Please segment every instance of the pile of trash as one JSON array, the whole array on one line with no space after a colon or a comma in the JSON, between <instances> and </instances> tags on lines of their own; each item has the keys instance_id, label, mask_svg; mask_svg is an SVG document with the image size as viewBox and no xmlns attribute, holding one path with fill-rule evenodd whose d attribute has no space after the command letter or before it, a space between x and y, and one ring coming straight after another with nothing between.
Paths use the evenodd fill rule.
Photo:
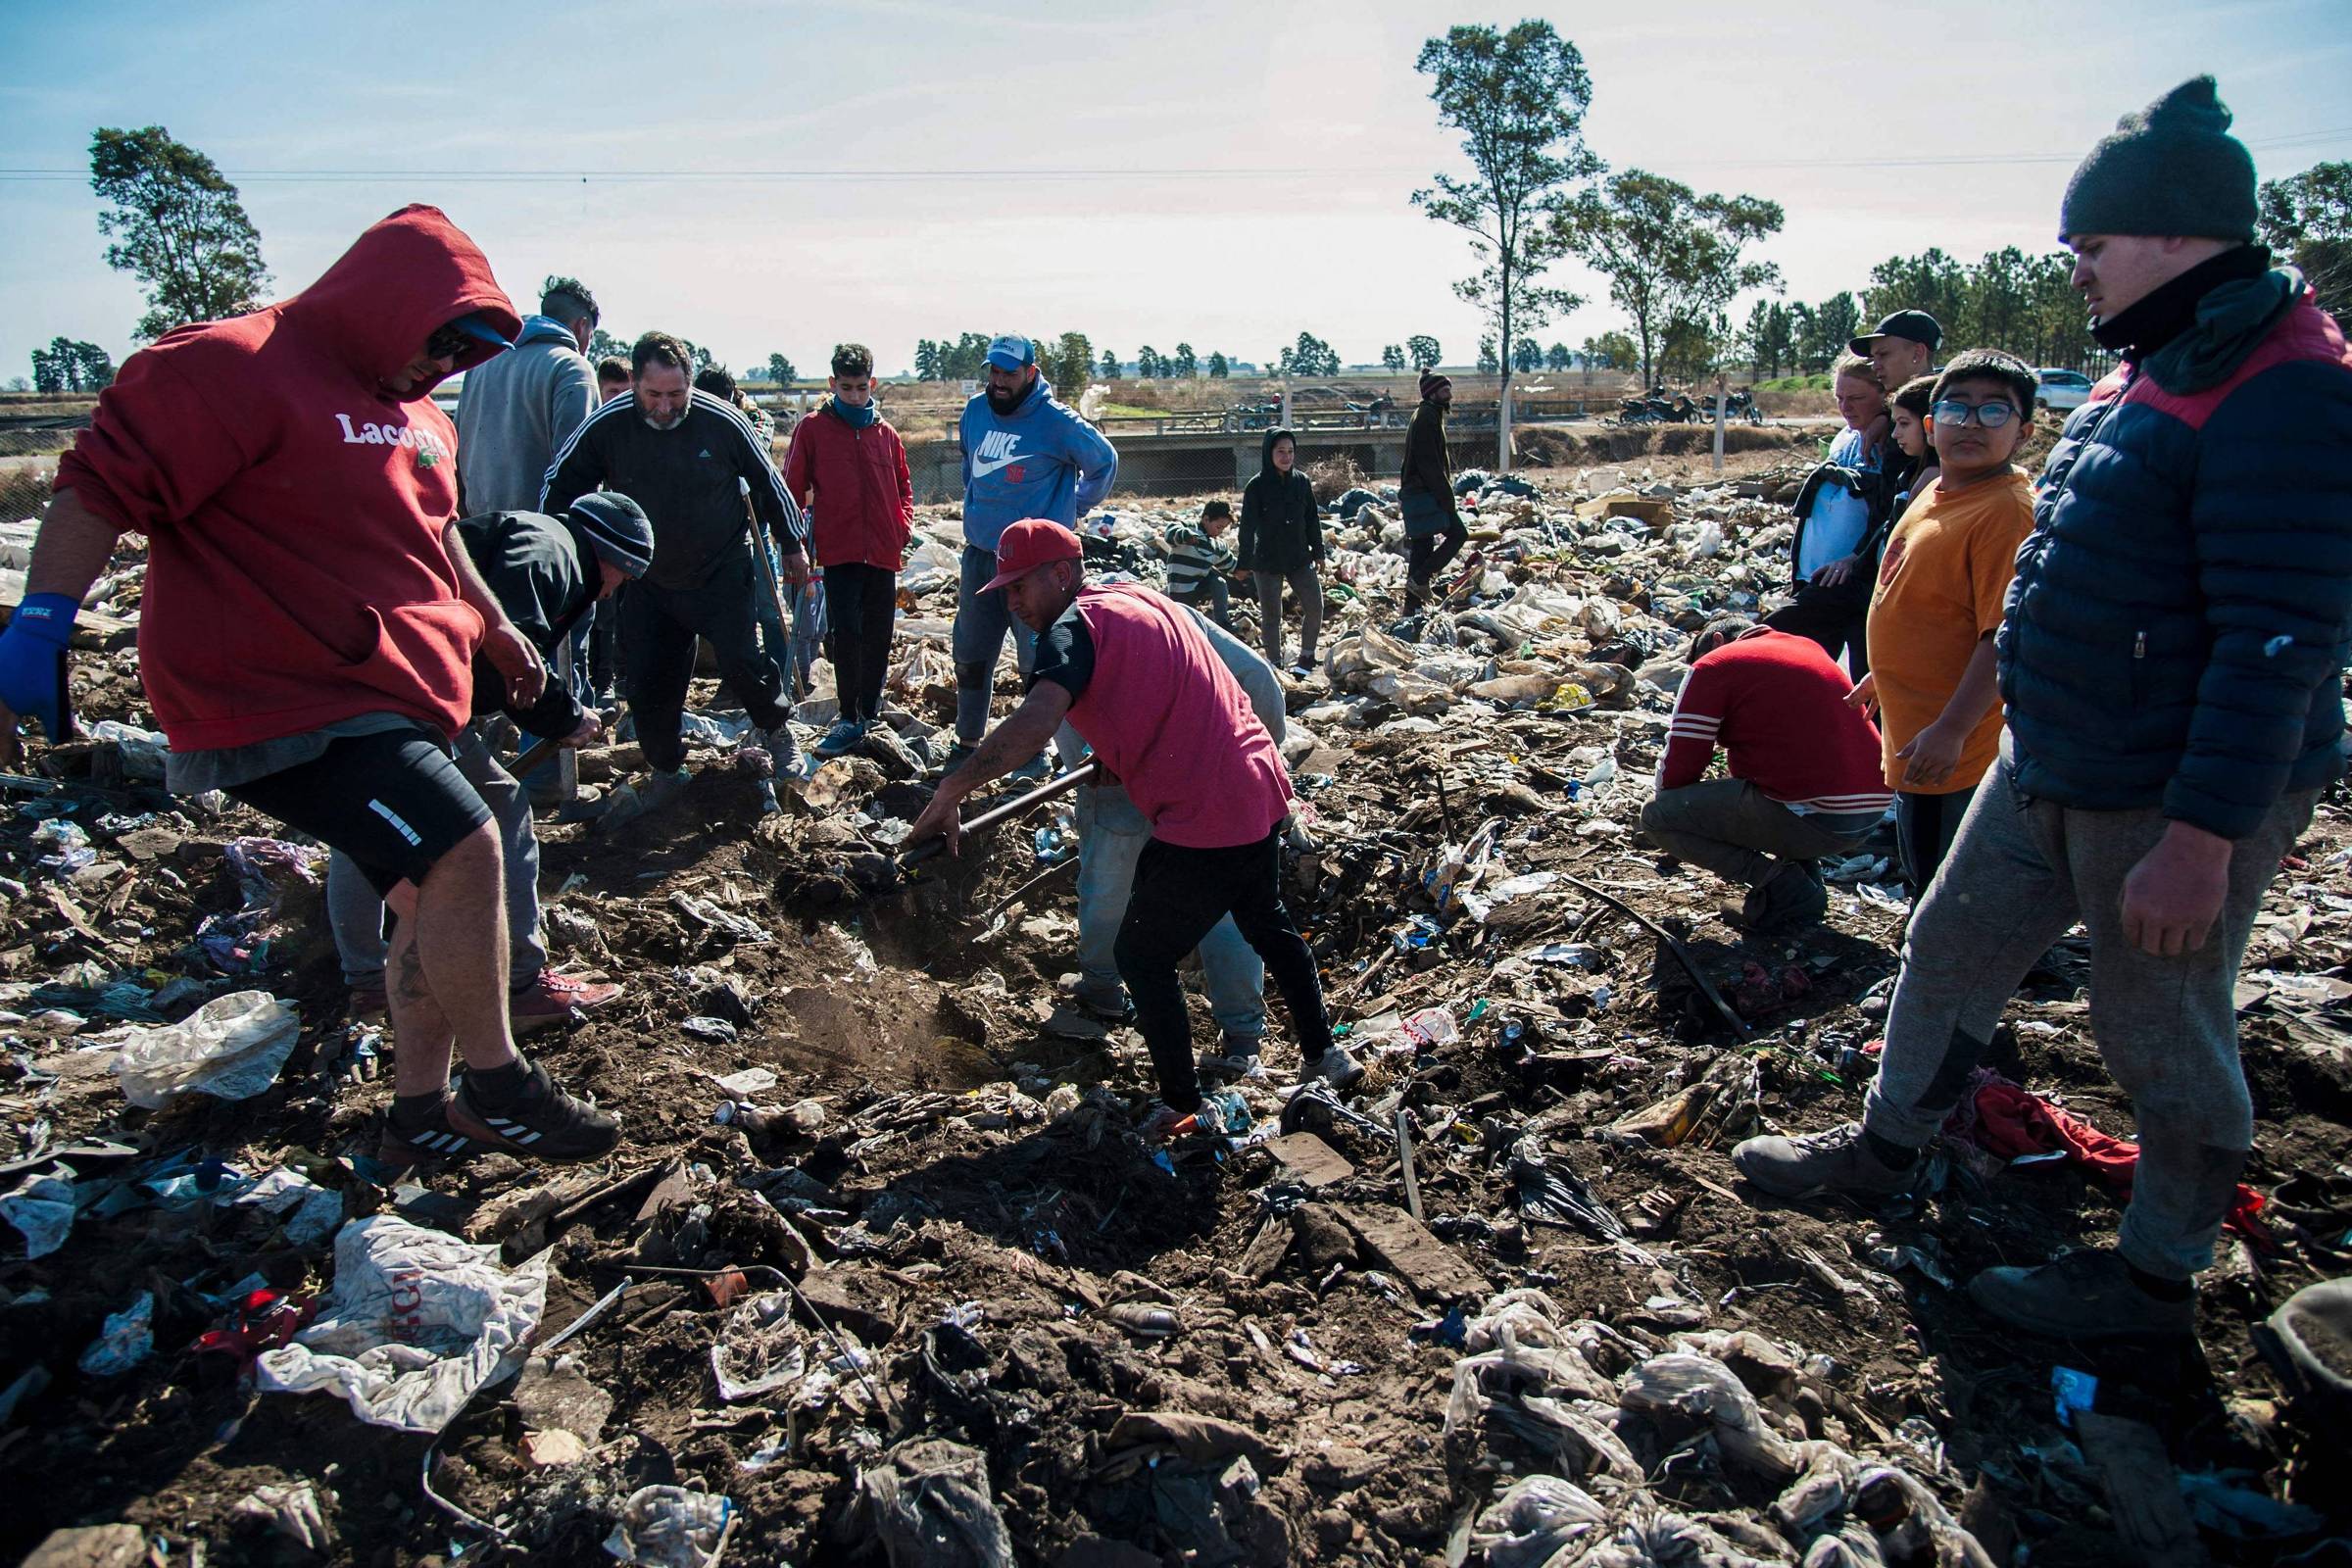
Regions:
<instances>
[{"instance_id":1,"label":"pile of trash","mask_svg":"<svg viewBox=\"0 0 2352 1568\"><path fill-rule=\"evenodd\" d=\"M951 740L956 514L924 508L909 554L882 722L854 753L772 782L740 765L749 721L701 683L686 727L693 783L615 830L543 813L542 919L559 967L626 984L622 1001L528 1047L625 1124L609 1160L564 1171L503 1157L397 1174L368 1157L391 1084L382 1030L352 1019L319 911L318 855L227 802L170 799L127 649L83 653L74 677L88 734L0 778L0 1440L29 1506L0 1524L0 1549L235 1560L865 1561L957 1565L1320 1561L1522 1565L2099 1563L2189 1549L2284 1559L2345 1533L2343 1302L2296 1291L2352 1267L2350 828L2331 802L2272 889L2239 988L2257 1145L2204 1306L2222 1388L2144 1350L2109 1355L1986 1333L1957 1288L1978 1268L2109 1240L2131 1173L2130 1107L2096 1058L2081 942L2060 942L2030 981L1914 1199L1876 1212L1748 1201L1726 1155L1740 1137L1851 1117L1875 1068L1905 907L1885 836L1834 867L1827 924L1762 940L1723 917L1730 889L1659 856L1637 831L1693 628L1770 603L1787 578L1788 468L1696 486L1638 467L1461 479L1473 540L1425 612L1406 614L1396 496L1371 484L1336 495L1317 666L1285 679L1296 812L1284 876L1361 1085L1294 1092L1289 1026L1277 1007L1261 1072L1221 1087L1171 1142L1141 1139L1152 1076L1136 1031L1076 1005L1067 807L1031 816L912 876L894 859ZM1121 501L1088 524L1090 571L1163 580L1165 530L1199 505ZM624 736L580 757L586 794L633 791L643 758ZM794 715L806 745L836 715L823 662ZM1237 634L1255 644L1254 602L1234 595Z\"/></svg>"}]
</instances>

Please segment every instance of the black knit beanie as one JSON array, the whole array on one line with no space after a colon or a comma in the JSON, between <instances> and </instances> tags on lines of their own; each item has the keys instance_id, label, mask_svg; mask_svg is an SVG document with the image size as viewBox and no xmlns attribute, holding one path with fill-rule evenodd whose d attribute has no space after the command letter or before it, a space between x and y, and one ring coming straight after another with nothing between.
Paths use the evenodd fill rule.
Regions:
<instances>
[{"instance_id":1,"label":"black knit beanie","mask_svg":"<svg viewBox=\"0 0 2352 1568\"><path fill-rule=\"evenodd\" d=\"M2061 238L2091 234L2197 236L2251 243L2256 229L2256 180L2252 161L2245 147L2228 132L2232 117L2219 99L2215 78L2201 75L2176 87L2143 111L2122 117L2115 132L2099 142L2072 175L2062 203Z\"/></svg>"},{"instance_id":2,"label":"black knit beanie","mask_svg":"<svg viewBox=\"0 0 2352 1568\"><path fill-rule=\"evenodd\" d=\"M1433 369L1427 369L1421 373L1418 384L1419 396L1425 400L1432 396L1437 390L1450 387L1450 379Z\"/></svg>"},{"instance_id":3,"label":"black knit beanie","mask_svg":"<svg viewBox=\"0 0 2352 1568\"><path fill-rule=\"evenodd\" d=\"M641 508L628 496L612 491L593 491L576 499L568 512L568 521L589 543L600 561L617 566L629 579L641 578L649 565L655 543L652 525Z\"/></svg>"}]
</instances>

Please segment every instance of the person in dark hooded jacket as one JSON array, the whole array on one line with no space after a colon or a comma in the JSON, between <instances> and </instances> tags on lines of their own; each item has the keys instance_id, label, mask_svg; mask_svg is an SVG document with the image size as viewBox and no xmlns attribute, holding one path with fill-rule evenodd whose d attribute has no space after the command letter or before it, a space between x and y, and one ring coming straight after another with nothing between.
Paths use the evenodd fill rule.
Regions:
<instances>
[{"instance_id":1,"label":"person in dark hooded jacket","mask_svg":"<svg viewBox=\"0 0 2352 1568\"><path fill-rule=\"evenodd\" d=\"M541 659L470 564L457 530L456 428L428 396L436 383L507 347L521 323L481 251L436 208L411 205L370 227L309 288L262 311L172 331L128 360L64 461L28 571L28 594L0 642L0 734L29 712L57 739L66 725L65 651L79 602L126 530L146 535L149 552L139 656L147 695L171 744L166 782L177 793L218 789L353 857L400 915L391 950L396 1093L378 1154L393 1165L494 1149L546 1160L594 1159L616 1145L618 1122L562 1090L515 1051L510 1017L501 844L487 808L450 753L472 709L474 655L486 655L512 705L536 703L546 678ZM448 1078L453 1043L468 1066L454 1096Z\"/></svg>"},{"instance_id":2,"label":"person in dark hooded jacket","mask_svg":"<svg viewBox=\"0 0 2352 1568\"><path fill-rule=\"evenodd\" d=\"M1416 608L1429 598L1431 581L1462 549L1468 538L1454 491L1444 418L1453 395L1449 378L1426 369L1418 382L1421 399L1409 425L1399 482L1399 504L1410 546L1406 599L1408 609Z\"/></svg>"},{"instance_id":3,"label":"person in dark hooded jacket","mask_svg":"<svg viewBox=\"0 0 2352 1568\"><path fill-rule=\"evenodd\" d=\"M1301 619L1300 657L1292 669L1301 672L1313 668L1321 625L1322 596L1318 569L1327 557L1327 546L1310 481L1296 468L1297 436L1288 428L1268 430L1261 452L1261 470L1245 489L1240 526L1239 568L1252 576L1260 607L1261 644L1269 663L1282 669L1282 589L1287 581L1298 603Z\"/></svg>"}]
</instances>

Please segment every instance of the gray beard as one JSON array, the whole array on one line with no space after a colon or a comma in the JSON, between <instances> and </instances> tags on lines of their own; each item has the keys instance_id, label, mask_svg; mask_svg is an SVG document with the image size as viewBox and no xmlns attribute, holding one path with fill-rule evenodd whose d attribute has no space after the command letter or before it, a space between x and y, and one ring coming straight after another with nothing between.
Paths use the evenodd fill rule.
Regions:
<instances>
[{"instance_id":1,"label":"gray beard","mask_svg":"<svg viewBox=\"0 0 2352 1568\"><path fill-rule=\"evenodd\" d=\"M643 421L652 429L665 432L676 428L683 421L684 410L665 421L658 419L649 413L642 414Z\"/></svg>"}]
</instances>

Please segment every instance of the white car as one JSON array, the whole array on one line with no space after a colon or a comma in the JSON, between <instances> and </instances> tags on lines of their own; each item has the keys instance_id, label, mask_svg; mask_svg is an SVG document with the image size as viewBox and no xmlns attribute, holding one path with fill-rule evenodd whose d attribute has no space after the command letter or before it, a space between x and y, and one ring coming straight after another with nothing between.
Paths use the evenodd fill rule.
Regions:
<instances>
[{"instance_id":1,"label":"white car","mask_svg":"<svg viewBox=\"0 0 2352 1568\"><path fill-rule=\"evenodd\" d=\"M2063 413L2078 409L2085 403L2095 384L2093 380L2081 372L2069 369L2044 368L2036 371L2039 386L2037 400L2040 406Z\"/></svg>"}]
</instances>

